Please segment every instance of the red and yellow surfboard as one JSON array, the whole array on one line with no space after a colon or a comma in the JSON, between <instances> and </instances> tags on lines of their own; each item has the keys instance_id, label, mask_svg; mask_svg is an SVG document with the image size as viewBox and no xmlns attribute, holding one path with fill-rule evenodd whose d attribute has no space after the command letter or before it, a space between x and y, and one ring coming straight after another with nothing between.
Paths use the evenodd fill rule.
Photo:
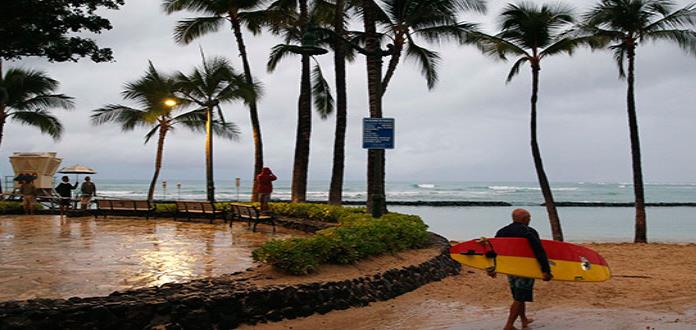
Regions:
<instances>
[{"instance_id":1,"label":"red and yellow surfboard","mask_svg":"<svg viewBox=\"0 0 696 330\"><path fill-rule=\"evenodd\" d=\"M542 278L540 267L526 238L491 238L467 241L450 247L450 253L452 258L464 265L480 269L490 269L494 268L497 273L533 278ZM563 281L586 282L598 282L605 281L611 278L611 272L605 259L596 252L588 248L570 243L547 240L542 240L542 244L548 256L554 280Z\"/></svg>"}]
</instances>

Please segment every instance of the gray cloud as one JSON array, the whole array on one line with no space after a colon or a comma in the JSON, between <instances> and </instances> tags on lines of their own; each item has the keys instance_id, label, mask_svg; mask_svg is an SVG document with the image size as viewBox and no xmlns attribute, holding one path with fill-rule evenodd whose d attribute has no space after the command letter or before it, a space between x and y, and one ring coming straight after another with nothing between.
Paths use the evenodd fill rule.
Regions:
<instances>
[{"instance_id":1,"label":"gray cloud","mask_svg":"<svg viewBox=\"0 0 696 330\"><path fill-rule=\"evenodd\" d=\"M528 141L530 78L527 68L507 86L504 79L511 64L485 58L472 48L443 45L437 48L443 57L439 85L429 92L414 63L402 62L384 100L385 116L397 117L397 149L387 151L387 179L395 180L535 181ZM109 103L124 103L119 96L123 83L141 76L150 58L159 69L167 71L187 71L200 62L199 45L210 56L227 56L240 68L233 37L228 27L185 47L176 45L170 37L176 21L187 14L166 16L161 13L158 1L129 1L122 10L108 13L115 29L96 37L102 45L112 47L116 56L116 63L48 63L34 58L9 64L42 69L62 82L61 92L76 97L78 108L71 112L55 111L66 127L64 139L55 143L34 129L11 124L7 126L1 151L5 156L14 151L58 151L66 164L81 163L96 167L104 178L149 178L152 171L155 144L142 145L145 130L123 133L115 125L91 126L88 117L91 110ZM631 181L630 160L625 109L625 82L618 79L617 70L610 53L581 50L572 57L562 56L548 59L542 64L539 124L540 141L547 170L551 181ZM645 45L638 50L636 91L644 152L645 176L647 182L695 181L693 174L696 113L692 101L696 85L694 60L676 47L659 43ZM265 95L260 104L266 163L284 180L291 177L299 83L299 58L289 58L271 75L264 70L269 50L279 40L265 34L257 37L247 36L252 69L265 88ZM346 179L364 181L366 153L361 147L361 119L368 114L364 60L359 59L348 67L349 113L347 140ZM215 151L216 177L220 179L249 178L252 172L253 152L248 113L241 103L224 106L228 118L239 125L243 133L239 142L216 140ZM204 177L203 136L181 130L170 136L165 147L164 179L200 179ZM325 180L330 177L333 142L334 117L324 121L314 118L310 164L310 180ZM493 32L492 18L506 2L492 1L488 19L471 15L472 20L484 21L484 28ZM333 86L332 56L328 55L319 59ZM9 162L1 162L2 174L10 173Z\"/></svg>"}]
</instances>

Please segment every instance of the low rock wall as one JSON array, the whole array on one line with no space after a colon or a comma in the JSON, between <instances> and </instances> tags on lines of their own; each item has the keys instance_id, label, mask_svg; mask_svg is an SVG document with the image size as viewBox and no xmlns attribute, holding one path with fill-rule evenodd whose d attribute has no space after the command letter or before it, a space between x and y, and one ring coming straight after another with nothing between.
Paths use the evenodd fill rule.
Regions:
<instances>
[{"instance_id":1,"label":"low rock wall","mask_svg":"<svg viewBox=\"0 0 696 330\"><path fill-rule=\"evenodd\" d=\"M459 273L461 266L449 257L449 244L445 238L432 233L432 243L440 248L440 253L424 263L389 270L367 276L331 282L320 282L294 285L256 286L243 279L232 279L228 276L201 279L179 284L171 283L160 286L122 292L116 292L106 297L58 299L36 299L25 301L0 302L0 329L148 329L152 328L179 329L225 329L234 328L242 323L252 324L300 317L358 306L364 306L375 301L387 300L415 289L427 283L440 280L450 275Z\"/></svg>"}]
</instances>

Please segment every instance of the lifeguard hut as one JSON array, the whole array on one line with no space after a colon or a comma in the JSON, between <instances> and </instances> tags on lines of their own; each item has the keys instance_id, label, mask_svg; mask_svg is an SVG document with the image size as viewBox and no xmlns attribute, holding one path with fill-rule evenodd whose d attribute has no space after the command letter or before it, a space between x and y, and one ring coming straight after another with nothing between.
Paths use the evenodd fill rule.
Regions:
<instances>
[{"instance_id":1,"label":"lifeguard hut","mask_svg":"<svg viewBox=\"0 0 696 330\"><path fill-rule=\"evenodd\" d=\"M61 163L62 159L56 157L56 152L16 152L9 157L15 176L26 175L35 176L34 185L38 189L39 193L38 197L55 197L54 185L53 178ZM15 190L19 189L19 184L15 180Z\"/></svg>"}]
</instances>

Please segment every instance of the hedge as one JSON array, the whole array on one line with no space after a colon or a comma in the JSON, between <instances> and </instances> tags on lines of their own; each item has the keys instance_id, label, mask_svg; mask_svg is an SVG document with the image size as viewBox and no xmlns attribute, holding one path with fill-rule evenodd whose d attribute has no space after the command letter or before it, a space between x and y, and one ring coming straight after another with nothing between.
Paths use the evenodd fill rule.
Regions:
<instances>
[{"instance_id":1,"label":"hedge","mask_svg":"<svg viewBox=\"0 0 696 330\"><path fill-rule=\"evenodd\" d=\"M339 264L350 264L370 256L396 252L408 249L424 247L428 241L427 227L418 216L389 213L378 219L373 219L368 214L349 211L345 217L338 219L340 225L336 227L327 229L317 232L314 236L305 238L295 238L284 240L271 240L252 252L254 260L266 263L292 274L297 275L307 274L317 271L320 264L324 263Z\"/></svg>"},{"instance_id":2,"label":"hedge","mask_svg":"<svg viewBox=\"0 0 696 330\"><path fill-rule=\"evenodd\" d=\"M0 201L0 214L12 214L23 213L24 210L22 202L12 201ZM42 210L43 206L37 203L33 203L33 210Z\"/></svg>"}]
</instances>

